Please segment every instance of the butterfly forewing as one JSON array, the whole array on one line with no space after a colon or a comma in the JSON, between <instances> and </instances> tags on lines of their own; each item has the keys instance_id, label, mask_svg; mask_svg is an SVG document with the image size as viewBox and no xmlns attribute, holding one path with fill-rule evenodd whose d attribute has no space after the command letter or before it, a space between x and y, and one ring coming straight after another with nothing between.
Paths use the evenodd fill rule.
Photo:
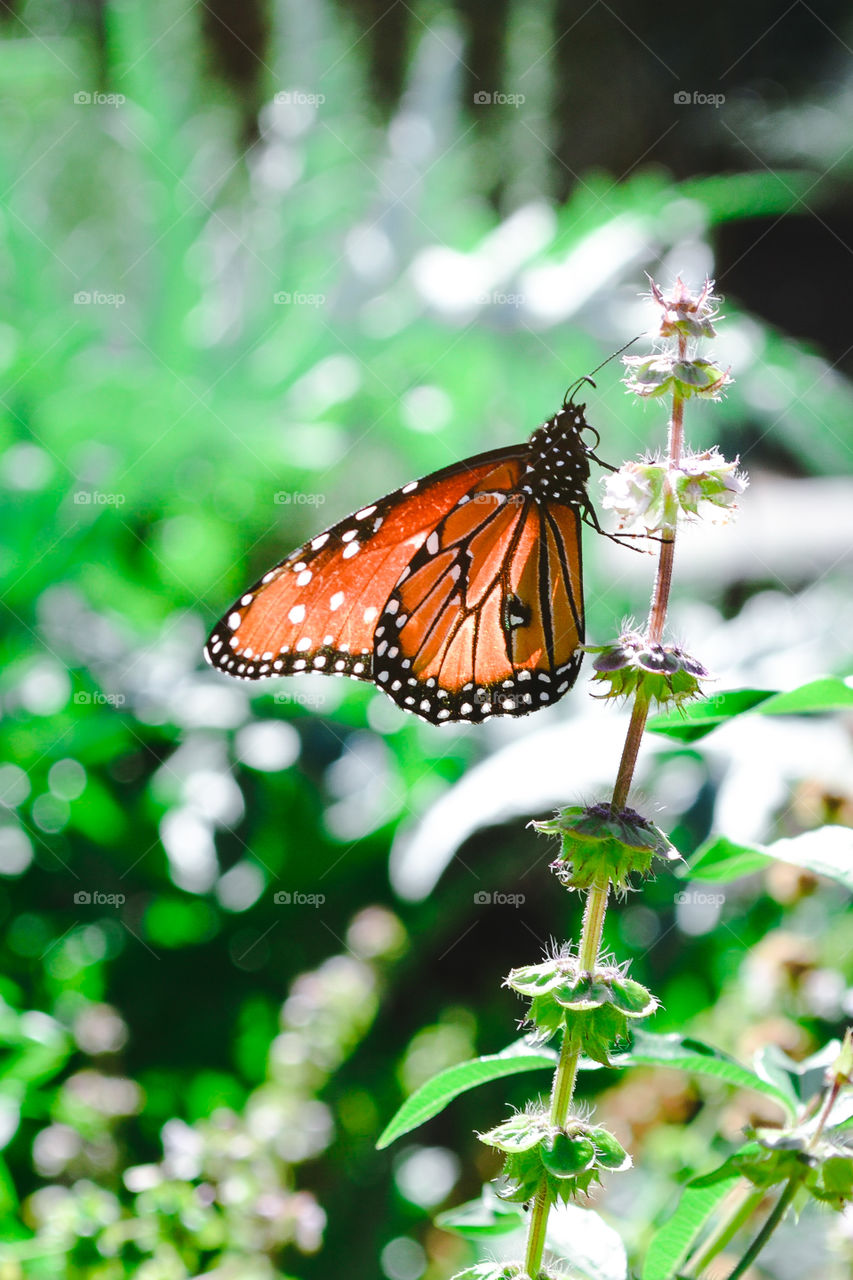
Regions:
<instances>
[{"instance_id":1,"label":"butterfly forewing","mask_svg":"<svg viewBox=\"0 0 853 1280\"><path fill-rule=\"evenodd\" d=\"M443 515L501 459L518 454L522 446L498 451L451 466L420 481L415 481L365 507L321 533L278 564L236 601L210 635L205 651L208 662L234 676L251 680L308 671L373 679L373 648L376 623L397 581Z\"/></svg>"}]
</instances>

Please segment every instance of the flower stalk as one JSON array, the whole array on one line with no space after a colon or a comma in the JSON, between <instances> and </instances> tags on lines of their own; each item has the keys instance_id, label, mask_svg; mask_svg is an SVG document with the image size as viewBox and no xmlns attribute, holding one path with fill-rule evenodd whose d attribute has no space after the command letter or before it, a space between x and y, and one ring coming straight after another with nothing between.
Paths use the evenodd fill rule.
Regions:
<instances>
[{"instance_id":1,"label":"flower stalk","mask_svg":"<svg viewBox=\"0 0 853 1280\"><path fill-rule=\"evenodd\" d=\"M704 473L694 463L682 471L685 402L689 395L701 393L696 383L705 379L704 394L717 395L729 376L703 361L697 377L678 377L691 369L688 359L689 339L713 334L710 282L695 300L679 281L668 300L652 283L652 296L663 311L660 336L675 339L672 356L656 358L654 371L642 357L627 357L629 389L646 396L656 372L672 395L666 458L660 465L648 464L643 475L630 463L628 480L618 472L610 479L611 506L617 509L624 524L650 512L644 531L658 535L660 549L645 634L622 636L618 645L604 648L596 665L599 678L610 681L612 696L619 692L633 692L633 706L609 808L610 819L634 825L634 834L650 825L626 808L648 715L653 701L679 701L698 692L698 680L707 675L703 668L678 650L662 648L672 581L679 509L694 513L703 496L718 505L728 505L732 491L740 492L741 480L727 488L732 468L714 453L701 456L708 465ZM629 872L647 873L652 854L673 855L659 843L628 840L627 859L613 856L614 834L588 828L603 806L583 811L566 811L554 824L537 823L538 828L563 834L563 883L586 892L582 932L578 948L577 971L597 981L603 931L611 889L625 889ZM551 1092L550 1122L556 1129L565 1129L569 1119L584 1041L568 1011L580 1009L567 1002L561 1050ZM529 1280L540 1280L552 1196L544 1176L534 1198L528 1231L524 1270ZM530 1009L536 1026L537 1001ZM585 858L590 867L586 876L582 870ZM629 507L632 491L637 507ZM578 837L584 823L585 842ZM635 856L641 847L647 858Z\"/></svg>"}]
</instances>

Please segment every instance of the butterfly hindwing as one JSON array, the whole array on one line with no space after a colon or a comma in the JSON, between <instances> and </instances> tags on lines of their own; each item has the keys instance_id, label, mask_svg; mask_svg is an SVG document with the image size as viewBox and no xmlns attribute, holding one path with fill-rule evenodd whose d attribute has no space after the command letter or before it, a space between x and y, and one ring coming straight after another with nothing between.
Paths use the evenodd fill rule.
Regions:
<instances>
[{"instance_id":1,"label":"butterfly hindwing","mask_svg":"<svg viewBox=\"0 0 853 1280\"><path fill-rule=\"evenodd\" d=\"M480 720L489 715L522 715L559 699L575 680L580 663L583 626L579 511L563 503L546 504L522 489L516 463L502 462L470 489L427 537L389 598L375 629L373 678L402 708L434 722Z\"/></svg>"}]
</instances>

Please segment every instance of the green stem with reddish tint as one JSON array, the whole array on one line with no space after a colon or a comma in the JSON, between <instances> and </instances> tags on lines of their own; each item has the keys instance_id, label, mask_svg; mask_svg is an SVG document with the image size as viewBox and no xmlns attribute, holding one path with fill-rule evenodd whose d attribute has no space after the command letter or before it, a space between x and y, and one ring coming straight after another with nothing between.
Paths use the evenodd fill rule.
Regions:
<instances>
[{"instance_id":1,"label":"green stem with reddish tint","mask_svg":"<svg viewBox=\"0 0 853 1280\"><path fill-rule=\"evenodd\" d=\"M641 689L635 696L611 802L611 811L616 812L626 807L649 710L649 698ZM674 527L662 537L646 635L650 643L660 644L663 634L671 588L674 558L675 532ZM609 881L591 887L587 893L579 952L579 963L582 970L593 972L599 956L610 887ZM568 1117L575 1090L581 1047L565 1032L551 1093L551 1123L562 1127ZM525 1259L525 1270L530 1280L538 1280L544 1251L550 1205L544 1179L533 1203L528 1231ZM668 462L674 467L679 462L683 445L684 396L675 388L668 434ZM685 359L687 350L686 338L679 337L679 359Z\"/></svg>"}]
</instances>

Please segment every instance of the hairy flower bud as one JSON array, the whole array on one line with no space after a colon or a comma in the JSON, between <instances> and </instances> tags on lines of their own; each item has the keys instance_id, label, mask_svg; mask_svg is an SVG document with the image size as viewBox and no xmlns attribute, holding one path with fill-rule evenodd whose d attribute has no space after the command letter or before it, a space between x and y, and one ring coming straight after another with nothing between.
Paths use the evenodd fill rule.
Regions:
<instances>
[{"instance_id":1,"label":"hairy flower bud","mask_svg":"<svg viewBox=\"0 0 853 1280\"><path fill-rule=\"evenodd\" d=\"M627 631L615 642L607 645L586 647L587 652L595 653L593 682L607 686L602 696L606 698L626 697L642 687L649 701L662 705L673 702L678 706L691 699L701 696L700 682L710 678L708 671L694 658L677 646L650 643L639 632Z\"/></svg>"},{"instance_id":2,"label":"hairy flower bud","mask_svg":"<svg viewBox=\"0 0 853 1280\"><path fill-rule=\"evenodd\" d=\"M478 1135L483 1142L506 1155L502 1185L498 1194L504 1199L523 1203L535 1197L543 1183L552 1204L560 1200L568 1203L580 1192L586 1192L594 1182L600 1182L601 1171L623 1171L631 1167L631 1158L614 1136L603 1127L572 1116L562 1125L554 1125L545 1109L538 1109L516 1114L486 1133Z\"/></svg>"},{"instance_id":3,"label":"hairy flower bud","mask_svg":"<svg viewBox=\"0 0 853 1280\"><path fill-rule=\"evenodd\" d=\"M581 1053L606 1066L613 1043L626 1037L629 1022L649 1016L658 1006L658 1000L641 984L627 977L623 969L611 964L597 963L593 973L582 969L578 958L566 949L541 963L512 970L504 984L531 1000L528 1021L542 1037L549 1038L563 1027Z\"/></svg>"},{"instance_id":4,"label":"hairy flower bud","mask_svg":"<svg viewBox=\"0 0 853 1280\"><path fill-rule=\"evenodd\" d=\"M563 883L569 888L586 889L597 884L612 883L616 891L629 889L632 875L649 875L654 859L679 860L680 855L663 832L632 809L627 808L614 812L609 804L601 803L589 807L571 806L563 810L553 819L532 823L535 829L545 834L559 834L562 839L562 852L553 865Z\"/></svg>"}]
</instances>

